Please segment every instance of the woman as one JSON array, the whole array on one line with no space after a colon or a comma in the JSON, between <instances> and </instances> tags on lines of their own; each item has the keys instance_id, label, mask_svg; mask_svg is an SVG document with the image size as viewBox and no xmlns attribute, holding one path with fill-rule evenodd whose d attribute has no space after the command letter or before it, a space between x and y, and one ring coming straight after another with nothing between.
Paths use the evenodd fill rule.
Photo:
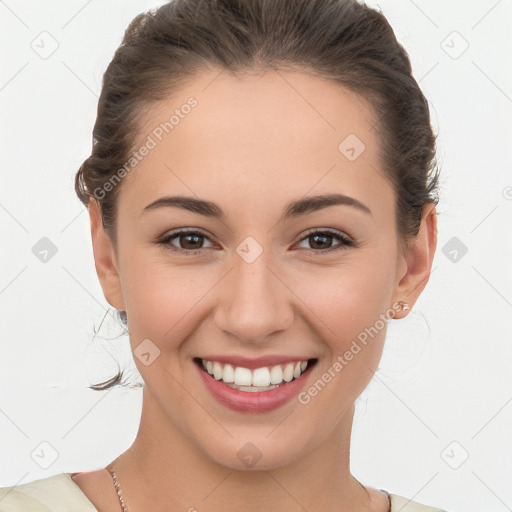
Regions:
<instances>
[{"instance_id":1,"label":"woman","mask_svg":"<svg viewBox=\"0 0 512 512\"><path fill-rule=\"evenodd\" d=\"M76 192L89 211L96 268L105 297L126 322L135 362L144 382L142 418L134 444L104 468L89 472L66 473L0 491L0 510L76 510L109 512L154 510L223 511L227 510L425 512L439 510L382 490L364 486L350 474L350 442L355 400L369 383L381 357L388 320L405 318L427 283L437 242L435 141L426 100L412 76L409 58L381 13L353 0L206 0L176 0L134 19L104 76L91 154L76 175ZM118 376L96 390L119 383Z\"/></svg>"}]
</instances>

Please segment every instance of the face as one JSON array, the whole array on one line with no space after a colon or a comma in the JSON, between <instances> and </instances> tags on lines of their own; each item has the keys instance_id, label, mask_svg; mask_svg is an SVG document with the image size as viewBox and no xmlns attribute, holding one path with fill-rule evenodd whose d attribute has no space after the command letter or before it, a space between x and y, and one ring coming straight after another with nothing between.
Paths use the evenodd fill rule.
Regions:
<instances>
[{"instance_id":1,"label":"face","mask_svg":"<svg viewBox=\"0 0 512 512\"><path fill-rule=\"evenodd\" d=\"M404 316L395 305L401 299L412 305L426 282L433 255L434 233L422 230L408 255L401 254L395 224L395 195L390 183L384 177L372 110L362 98L336 84L299 72L273 72L236 78L218 71L198 75L180 92L146 112L138 146L152 146L120 185L117 225L118 245L114 253L98 222L97 210L91 209L96 264L106 298L112 306L126 311L134 360L145 383L144 407L163 429L169 429L197 447L203 456L232 469L247 466L247 455L261 456L258 469L278 467L304 456L346 426L349 409L371 379L381 357L386 329L385 318ZM268 385L268 373L281 384L269 391L235 390L223 380L234 378L226 365L230 363L238 383ZM202 368L201 359L218 363L212 377ZM336 196L337 200L299 204L316 196ZM297 371L293 381L285 383L288 363ZM177 109L171 130L161 127ZM295 364L307 361L307 367L300 377ZM190 201L162 201L158 199L179 196Z\"/></svg>"}]
</instances>

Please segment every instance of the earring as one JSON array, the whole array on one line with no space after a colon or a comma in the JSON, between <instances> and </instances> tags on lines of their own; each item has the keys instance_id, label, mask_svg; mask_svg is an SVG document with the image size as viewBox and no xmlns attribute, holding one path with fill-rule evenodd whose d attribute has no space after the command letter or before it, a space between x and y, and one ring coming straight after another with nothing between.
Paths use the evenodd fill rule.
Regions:
<instances>
[{"instance_id":1,"label":"earring","mask_svg":"<svg viewBox=\"0 0 512 512\"><path fill-rule=\"evenodd\" d=\"M398 303L400 306L402 311L406 310L410 310L410 307L408 303L401 301L398 302Z\"/></svg>"}]
</instances>

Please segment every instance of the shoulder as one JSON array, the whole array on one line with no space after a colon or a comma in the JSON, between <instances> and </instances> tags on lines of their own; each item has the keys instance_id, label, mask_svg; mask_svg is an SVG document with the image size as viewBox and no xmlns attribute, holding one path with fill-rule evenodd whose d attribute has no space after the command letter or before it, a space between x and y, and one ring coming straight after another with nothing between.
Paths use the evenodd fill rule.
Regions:
<instances>
[{"instance_id":1,"label":"shoulder","mask_svg":"<svg viewBox=\"0 0 512 512\"><path fill-rule=\"evenodd\" d=\"M448 512L439 508L425 505L411 500L399 495L394 494L390 494L391 502L391 512Z\"/></svg>"},{"instance_id":2,"label":"shoulder","mask_svg":"<svg viewBox=\"0 0 512 512\"><path fill-rule=\"evenodd\" d=\"M61 473L55 475L23 484L7 487L0 487L0 512L65 512L71 510L77 510L80 505L80 511L87 512L97 512L97 510L71 478L71 473Z\"/></svg>"}]
</instances>

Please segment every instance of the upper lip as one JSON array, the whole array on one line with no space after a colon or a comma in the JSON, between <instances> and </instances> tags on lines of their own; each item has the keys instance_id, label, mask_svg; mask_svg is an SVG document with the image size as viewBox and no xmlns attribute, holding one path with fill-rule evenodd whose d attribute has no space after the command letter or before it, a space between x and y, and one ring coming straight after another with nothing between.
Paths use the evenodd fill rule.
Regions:
<instances>
[{"instance_id":1,"label":"upper lip","mask_svg":"<svg viewBox=\"0 0 512 512\"><path fill-rule=\"evenodd\" d=\"M243 367L249 369L254 369L268 366L272 366L300 361L307 361L311 358L304 356L276 355L270 355L251 358L246 356L226 355L210 355L206 356L201 356L200 358L208 361L217 362L225 364L229 364L235 367Z\"/></svg>"}]
</instances>

